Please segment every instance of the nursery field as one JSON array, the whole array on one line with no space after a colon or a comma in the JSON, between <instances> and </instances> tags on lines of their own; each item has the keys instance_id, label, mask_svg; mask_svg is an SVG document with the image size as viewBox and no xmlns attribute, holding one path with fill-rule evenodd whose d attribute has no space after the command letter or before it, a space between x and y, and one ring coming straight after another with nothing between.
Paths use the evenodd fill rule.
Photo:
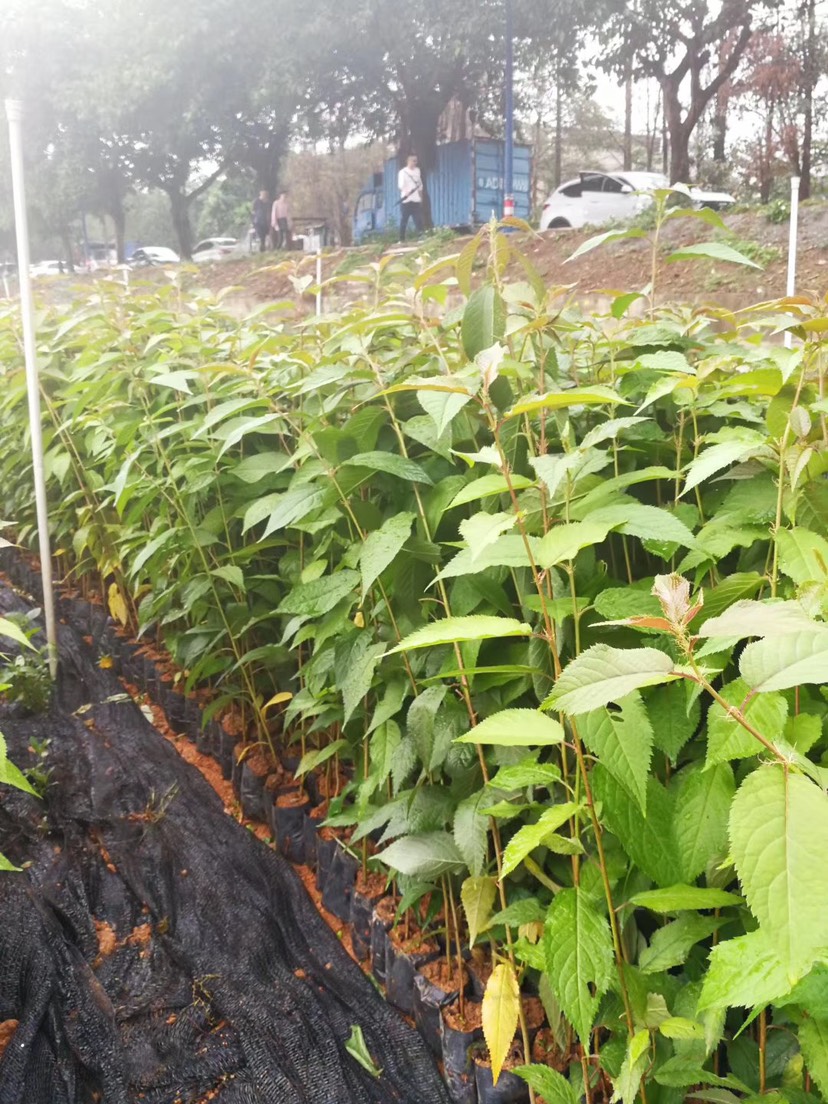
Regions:
<instances>
[{"instance_id":1,"label":"nursery field","mask_svg":"<svg viewBox=\"0 0 828 1104\"><path fill-rule=\"evenodd\" d=\"M37 646L36 575L25 565L36 540L21 346L14 304L0 304L0 494L18 594L2 603L6 629L19 639L5 673L10 757L0 741L0 779L34 792L0 786L0 849L7 855L0 896L43 893L44 841L97 839L79 867L90 917L115 899L101 890L100 841L138 847L134 871L127 867L119 948L145 915L155 945L182 971L211 1043L233 1049L206 1080L185 1060L186 1084L151 1078L136 1056L144 1027L165 1053L141 985L129 990L145 1014L125 1035L121 973L63 924L67 953L84 958L84 1008L116 1007L108 1044L120 1065L111 1100L406 1101L416 1079L422 1101L663 1104L765 1100L813 1104L828 1096L828 413L824 300L806 295L737 310L663 304L664 270L750 269L755 260L721 238L716 214L672 209L658 192L654 225L580 243L577 254L599 264L602 247L626 233L646 260L646 286L615 294L604 313L580 312L567 289L549 285L515 236L488 226L450 257L385 256L362 270L363 302L320 317L280 321L267 306L239 321L210 296L177 283L142 289L101 281L67 310L44 302L37 321L52 540L71 657L86 649L88 698L68 692L81 660L64 661L55 702L31 700L43 677ZM160 736L106 712L121 694L160 704L174 733L187 733L235 786L238 817L267 826L258 842L229 820ZM0 1100L84 1100L103 1075L71 1031L56 1052L75 1079L62 1096L39 1096L15 1064L15 991L0 980ZM420 1034L397 1022L324 926L317 927L291 863L348 928L343 941ZM82 701L94 701L111 772L66 766L87 740ZM313 1063L296 1057L305 1026L330 1042L328 1085L312 1090ZM201 849L215 839L214 877L173 878L179 848ZM266 1003L261 977L275 986L293 1042L279 1055L279 1016L250 1020L246 1001ZM71 804L106 775L113 790L104 820ZM665 252L675 224L705 231ZM261 920L271 909L286 932L277 938ZM14 934L0 919L0 962ZM188 1035L175 1052L197 1053Z\"/></svg>"}]
</instances>

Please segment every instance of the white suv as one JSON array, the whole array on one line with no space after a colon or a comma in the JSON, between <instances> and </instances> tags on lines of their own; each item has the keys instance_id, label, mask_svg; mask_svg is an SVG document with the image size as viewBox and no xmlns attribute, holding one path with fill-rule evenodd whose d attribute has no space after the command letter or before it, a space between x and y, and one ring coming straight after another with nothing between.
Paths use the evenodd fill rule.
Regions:
<instances>
[{"instance_id":1,"label":"white suv","mask_svg":"<svg viewBox=\"0 0 828 1104\"><path fill-rule=\"evenodd\" d=\"M652 203L652 197L647 193L655 189L670 187L668 178L660 173L635 171L612 174L594 171L581 172L578 178L564 183L550 195L544 205L540 221L540 229L579 228L588 225L599 226L615 220L630 220ZM732 195L722 192L711 192L691 187L690 194L694 207L719 209L735 202Z\"/></svg>"}]
</instances>

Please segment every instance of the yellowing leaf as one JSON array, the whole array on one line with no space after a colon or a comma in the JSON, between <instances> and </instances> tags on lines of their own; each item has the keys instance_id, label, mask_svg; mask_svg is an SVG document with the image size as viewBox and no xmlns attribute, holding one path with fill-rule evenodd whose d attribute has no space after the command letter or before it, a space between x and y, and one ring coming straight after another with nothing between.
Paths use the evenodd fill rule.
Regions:
<instances>
[{"instance_id":1,"label":"yellowing leaf","mask_svg":"<svg viewBox=\"0 0 828 1104\"><path fill-rule=\"evenodd\" d=\"M467 878L463 883L461 889L461 898L469 929L469 947L473 946L479 933L484 930L488 925L496 895L496 884L494 878L485 876Z\"/></svg>"},{"instance_id":2,"label":"yellowing leaf","mask_svg":"<svg viewBox=\"0 0 828 1104\"><path fill-rule=\"evenodd\" d=\"M493 1083L496 1084L517 1028L519 1015L519 988L513 967L508 963L500 963L494 969L487 984L482 1003L482 1022L484 1035L491 1059Z\"/></svg>"},{"instance_id":3,"label":"yellowing leaf","mask_svg":"<svg viewBox=\"0 0 828 1104\"><path fill-rule=\"evenodd\" d=\"M273 706L290 701L294 697L291 692L284 691L282 692L278 692L267 701L262 708L262 712L264 713Z\"/></svg>"},{"instance_id":4,"label":"yellowing leaf","mask_svg":"<svg viewBox=\"0 0 828 1104\"><path fill-rule=\"evenodd\" d=\"M99 668L103 670L109 670L113 668L114 662L111 655L104 655L99 659L98 664Z\"/></svg>"},{"instance_id":5,"label":"yellowing leaf","mask_svg":"<svg viewBox=\"0 0 828 1104\"><path fill-rule=\"evenodd\" d=\"M117 620L124 626L128 623L129 617L126 603L117 584L113 582L108 589L108 605L109 611L112 617Z\"/></svg>"}]
</instances>

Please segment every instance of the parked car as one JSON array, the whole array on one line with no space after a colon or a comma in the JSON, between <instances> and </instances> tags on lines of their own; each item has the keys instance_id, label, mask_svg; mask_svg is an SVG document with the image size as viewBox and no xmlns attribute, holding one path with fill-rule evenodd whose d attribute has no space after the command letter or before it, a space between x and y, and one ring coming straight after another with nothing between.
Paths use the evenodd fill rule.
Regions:
<instances>
[{"instance_id":1,"label":"parked car","mask_svg":"<svg viewBox=\"0 0 828 1104\"><path fill-rule=\"evenodd\" d=\"M211 262L221 260L241 251L241 246L238 239L230 237L213 237L198 242L193 249L192 258L194 262Z\"/></svg>"},{"instance_id":2,"label":"parked car","mask_svg":"<svg viewBox=\"0 0 828 1104\"><path fill-rule=\"evenodd\" d=\"M180 263L180 258L178 254L168 247L146 246L134 249L129 262L132 267L144 267Z\"/></svg>"},{"instance_id":3,"label":"parked car","mask_svg":"<svg viewBox=\"0 0 828 1104\"><path fill-rule=\"evenodd\" d=\"M32 264L29 268L29 274L32 279L49 276L62 275L68 271L68 267L62 260L47 260Z\"/></svg>"},{"instance_id":4,"label":"parked car","mask_svg":"<svg viewBox=\"0 0 828 1104\"><path fill-rule=\"evenodd\" d=\"M594 171L584 171L577 178L564 183L550 195L544 205L540 221L540 230L592 225L599 226L615 220L630 220L652 203L652 196L646 193L655 189L669 187L668 178L660 173L634 171L612 174ZM735 202L734 197L725 192L713 192L691 187L690 194L694 207L720 209Z\"/></svg>"}]
</instances>

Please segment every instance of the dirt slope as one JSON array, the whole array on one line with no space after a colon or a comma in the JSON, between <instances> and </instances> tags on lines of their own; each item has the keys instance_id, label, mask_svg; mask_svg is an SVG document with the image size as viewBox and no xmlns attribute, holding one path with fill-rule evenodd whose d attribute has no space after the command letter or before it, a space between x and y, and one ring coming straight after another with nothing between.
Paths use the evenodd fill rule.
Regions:
<instances>
[{"instance_id":1,"label":"dirt slope","mask_svg":"<svg viewBox=\"0 0 828 1104\"><path fill-rule=\"evenodd\" d=\"M789 224L772 224L761 211L724 215L727 233L693 219L675 220L665 228L659 246L658 298L698 304L712 302L732 309L785 294ZM596 231L567 230L515 236L515 244L527 254L549 285L575 285L576 294L591 297L598 292L639 290L650 281L652 253L650 241L641 239L607 244L567 264L567 258ZM216 292L224 289L231 301L253 307L265 302L281 302L289 314L296 310L301 298L303 310L313 310L313 296L301 296L299 281L314 274L315 259L296 254L281 262L273 254L201 267L197 282ZM797 291L822 297L828 290L828 202L807 203L800 212ZM671 264L663 260L677 246L709 240L724 240L760 264L758 269L703 258ZM340 277L379 258L380 246L356 250L341 250L323 255L323 278ZM357 299L365 291L365 284L338 282L329 289L337 301ZM443 254L458 252L466 239L456 238L428 249Z\"/></svg>"}]
</instances>

